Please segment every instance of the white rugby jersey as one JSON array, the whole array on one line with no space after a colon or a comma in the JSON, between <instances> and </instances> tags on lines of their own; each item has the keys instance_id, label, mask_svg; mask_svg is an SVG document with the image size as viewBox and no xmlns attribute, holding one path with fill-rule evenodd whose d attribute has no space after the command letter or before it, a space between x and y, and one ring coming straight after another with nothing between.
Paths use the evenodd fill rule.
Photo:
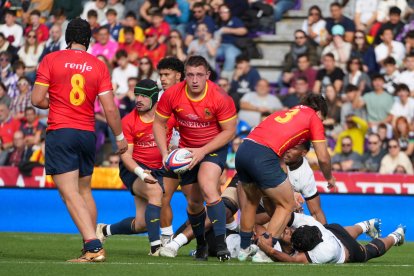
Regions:
<instances>
[{"instance_id":1,"label":"white rugby jersey","mask_svg":"<svg viewBox=\"0 0 414 276\"><path fill-rule=\"evenodd\" d=\"M292 227L297 228L303 225L314 226L318 227L322 234L323 241L310 251L305 252L309 262L314 263L320 264L325 263L345 263L345 247L340 241L332 232L328 230L319 222L312 217L304 214L294 213L294 219Z\"/></svg>"},{"instance_id":2,"label":"white rugby jersey","mask_svg":"<svg viewBox=\"0 0 414 276\"><path fill-rule=\"evenodd\" d=\"M317 189L313 171L310 166L306 158L303 158L303 162L301 166L295 170L291 171L287 165L288 171L288 177L295 191L302 194L305 199L313 198L317 193Z\"/></svg>"}]
</instances>

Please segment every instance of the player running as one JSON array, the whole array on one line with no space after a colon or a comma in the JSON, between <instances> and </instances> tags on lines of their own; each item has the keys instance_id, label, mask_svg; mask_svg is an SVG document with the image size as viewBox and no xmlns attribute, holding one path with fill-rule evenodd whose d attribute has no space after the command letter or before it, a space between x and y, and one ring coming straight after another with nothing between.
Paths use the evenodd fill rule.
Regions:
<instances>
[{"instance_id":1,"label":"player running","mask_svg":"<svg viewBox=\"0 0 414 276\"><path fill-rule=\"evenodd\" d=\"M91 36L91 30L88 22L78 18L71 21L68 25L65 36L68 49L51 53L45 56L39 66L32 96L32 105L42 109L50 108L46 138L45 170L47 175L51 175L73 220L81 234L83 239L83 247L82 254L78 259L68 260L72 262L100 262L105 261L105 252L100 241L96 236L95 231L97 212L90 185L95 159L95 144L96 138L94 132L95 121L94 106L97 95L103 107L107 121L117 139L118 153L124 153L127 149L127 143L122 132L121 123L119 112L114 103L111 79L106 65L93 56L87 53Z\"/></svg>"},{"instance_id":2,"label":"player running","mask_svg":"<svg viewBox=\"0 0 414 276\"><path fill-rule=\"evenodd\" d=\"M226 221L224 204L221 199L219 191L219 179L226 161L227 145L235 135L237 119L236 110L232 99L227 95L215 84L208 80L210 75L209 67L205 59L200 56L191 56L185 65L186 75L186 80L168 89L161 98L157 108L154 124L154 136L163 157L164 164L168 154L168 150L165 127L169 117L174 114L178 123L180 134L180 147L188 149L192 154L192 159L188 171L181 175L181 190L186 194L188 202L188 217L197 241L197 249L196 260L207 260L208 249L206 244L204 223L206 216L206 212L203 202L207 202L207 212L214 229L217 242L217 257L223 261L230 258L230 253L227 249L225 241L225 227Z\"/></svg>"},{"instance_id":3,"label":"player running","mask_svg":"<svg viewBox=\"0 0 414 276\"><path fill-rule=\"evenodd\" d=\"M159 90L156 83L149 79L144 79L137 84L134 90L136 97L136 108L122 119L122 126L124 134L128 142L128 149L125 153L121 155L120 172L120 177L125 185L130 191L134 198L136 213L135 217L128 217L114 224L107 225L103 224L98 224L96 232L98 237L103 241L107 236L121 234L134 234L148 231L148 236L151 247L149 255L158 257L161 244L159 231L160 225L161 200L163 192L162 185L162 178L165 171L162 162L162 157L156 145L152 131L152 126L155 115L155 111L157 104ZM167 140L171 139L170 138L175 121L172 116L167 123Z\"/></svg>"},{"instance_id":4,"label":"player running","mask_svg":"<svg viewBox=\"0 0 414 276\"><path fill-rule=\"evenodd\" d=\"M311 140L318 158L320 167L328 183L328 187L333 188L335 184L335 179L332 175L330 158L327 148L322 120L327 115L327 104L323 97L319 95L309 94L304 99L302 105L296 106L286 111L278 111L269 116L254 129L240 146L236 154L236 169L247 196L246 204L242 207L240 231L241 241L241 254L251 255L252 250L250 246L253 232L255 214L262 195L267 196L275 206L275 210L267 228L268 235L272 235L275 239L279 238L289 220L291 213L295 207L295 203L291 184L286 174L280 167L280 159L287 150L307 140Z\"/></svg>"}]
</instances>

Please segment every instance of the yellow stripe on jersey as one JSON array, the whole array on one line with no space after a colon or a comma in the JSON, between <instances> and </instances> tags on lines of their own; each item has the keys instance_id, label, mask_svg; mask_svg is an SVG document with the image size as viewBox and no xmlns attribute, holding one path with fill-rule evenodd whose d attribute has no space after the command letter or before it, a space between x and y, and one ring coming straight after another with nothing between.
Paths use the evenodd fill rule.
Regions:
<instances>
[{"instance_id":1,"label":"yellow stripe on jersey","mask_svg":"<svg viewBox=\"0 0 414 276\"><path fill-rule=\"evenodd\" d=\"M224 123L232 120L236 118L237 118L237 114L227 119L220 121L218 122L220 123Z\"/></svg>"},{"instance_id":2,"label":"yellow stripe on jersey","mask_svg":"<svg viewBox=\"0 0 414 276\"><path fill-rule=\"evenodd\" d=\"M310 142L326 142L326 140L313 140Z\"/></svg>"},{"instance_id":3,"label":"yellow stripe on jersey","mask_svg":"<svg viewBox=\"0 0 414 276\"><path fill-rule=\"evenodd\" d=\"M198 102L203 100L207 94L208 88L208 82L206 82L206 84L205 89L201 98L199 99L192 99L188 93L188 85L186 84L185 88L185 92L188 99L193 102Z\"/></svg>"},{"instance_id":4,"label":"yellow stripe on jersey","mask_svg":"<svg viewBox=\"0 0 414 276\"><path fill-rule=\"evenodd\" d=\"M47 84L39 82L35 82L35 84L47 87L49 87L49 84Z\"/></svg>"},{"instance_id":5,"label":"yellow stripe on jersey","mask_svg":"<svg viewBox=\"0 0 414 276\"><path fill-rule=\"evenodd\" d=\"M285 147L293 140L303 134L309 132L309 130L305 130L303 131L291 138L282 145L279 150L278 154L280 155L280 153L284 147Z\"/></svg>"},{"instance_id":6,"label":"yellow stripe on jersey","mask_svg":"<svg viewBox=\"0 0 414 276\"><path fill-rule=\"evenodd\" d=\"M154 112L159 116L163 118L167 118L166 119L170 118L170 116L166 116L162 114L157 111Z\"/></svg>"}]
</instances>

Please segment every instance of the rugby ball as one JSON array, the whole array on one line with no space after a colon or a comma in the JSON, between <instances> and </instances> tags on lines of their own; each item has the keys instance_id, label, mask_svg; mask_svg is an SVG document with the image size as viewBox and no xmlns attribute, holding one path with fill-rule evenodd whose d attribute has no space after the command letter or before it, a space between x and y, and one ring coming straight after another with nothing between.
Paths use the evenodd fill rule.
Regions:
<instances>
[{"instance_id":1,"label":"rugby ball","mask_svg":"<svg viewBox=\"0 0 414 276\"><path fill-rule=\"evenodd\" d=\"M172 171L177 174L181 174L187 171L190 163L192 160L192 158L187 157L191 155L191 152L185 149L174 149L168 156L166 162L166 166L168 170Z\"/></svg>"}]
</instances>

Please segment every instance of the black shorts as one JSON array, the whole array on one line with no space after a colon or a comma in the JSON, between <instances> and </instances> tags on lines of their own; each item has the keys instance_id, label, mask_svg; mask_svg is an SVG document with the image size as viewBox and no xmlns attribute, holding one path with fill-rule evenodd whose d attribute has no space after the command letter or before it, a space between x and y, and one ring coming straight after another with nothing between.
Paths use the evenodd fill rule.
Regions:
<instances>
[{"instance_id":1,"label":"black shorts","mask_svg":"<svg viewBox=\"0 0 414 276\"><path fill-rule=\"evenodd\" d=\"M62 128L62 129L47 131L45 141L45 167L47 175L53 175L60 174L76 170L79 170L79 175L80 177L92 175L95 161L95 157L96 137L94 132L82 130L66 128Z\"/></svg>"},{"instance_id":2,"label":"black shorts","mask_svg":"<svg viewBox=\"0 0 414 276\"><path fill-rule=\"evenodd\" d=\"M135 194L133 191L133 184L138 177L135 173L131 172L124 166L123 162L120 162L119 166L120 170L119 175L124 184L131 193L131 194L135 196ZM137 163L142 169L151 171L151 175L157 179L163 190L164 192L163 183L163 175L165 174L165 170L164 168L160 169L152 169L138 162Z\"/></svg>"},{"instance_id":3,"label":"black shorts","mask_svg":"<svg viewBox=\"0 0 414 276\"><path fill-rule=\"evenodd\" d=\"M347 249L349 253L349 260L346 262L358 262L358 263L362 262L366 262L367 259L366 254L364 247L355 240L341 225L337 224L333 223L335 224L327 224L326 223L325 228L332 232L341 242Z\"/></svg>"},{"instance_id":4,"label":"black shorts","mask_svg":"<svg viewBox=\"0 0 414 276\"><path fill-rule=\"evenodd\" d=\"M247 139L245 139L243 143L239 147L236 156L235 162L236 168L240 181L244 183L253 183L261 189L274 188L281 184L286 180L287 176L280 166L280 157L271 149Z\"/></svg>"},{"instance_id":5,"label":"black shorts","mask_svg":"<svg viewBox=\"0 0 414 276\"><path fill-rule=\"evenodd\" d=\"M227 145L217 150L216 151L206 155L192 170L189 170L182 174L178 175L171 171L167 171L165 175L165 177L176 179L178 178L181 186L182 186L199 182L198 181L198 173L200 166L201 162L211 162L218 165L221 169L223 171L226 161L228 149Z\"/></svg>"}]
</instances>

